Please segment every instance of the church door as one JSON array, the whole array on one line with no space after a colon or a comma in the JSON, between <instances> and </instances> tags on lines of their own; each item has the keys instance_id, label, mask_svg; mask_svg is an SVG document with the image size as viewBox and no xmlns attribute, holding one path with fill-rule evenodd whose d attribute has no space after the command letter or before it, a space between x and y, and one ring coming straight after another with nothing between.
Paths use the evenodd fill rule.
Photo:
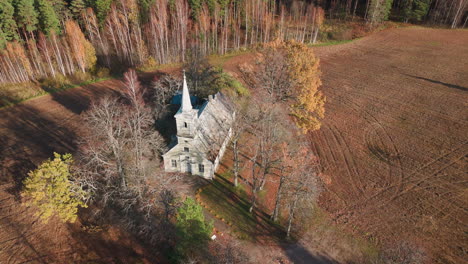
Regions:
<instances>
[{"instance_id":1,"label":"church door","mask_svg":"<svg viewBox=\"0 0 468 264\"><path fill-rule=\"evenodd\" d=\"M182 164L184 171L185 169L184 173L185 172L191 173L191 168L190 159L191 158L187 157L183 160L183 164Z\"/></svg>"}]
</instances>

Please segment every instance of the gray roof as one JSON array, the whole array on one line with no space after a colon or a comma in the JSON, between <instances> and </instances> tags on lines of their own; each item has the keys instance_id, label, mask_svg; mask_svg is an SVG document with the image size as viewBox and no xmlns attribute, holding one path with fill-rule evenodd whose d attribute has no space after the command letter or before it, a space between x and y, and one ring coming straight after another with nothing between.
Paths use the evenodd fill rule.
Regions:
<instances>
[{"instance_id":1,"label":"gray roof","mask_svg":"<svg viewBox=\"0 0 468 264\"><path fill-rule=\"evenodd\" d=\"M207 153L211 150L215 150L217 152L228 135L229 130L232 125L234 117L234 107L230 99L219 91L218 93L210 97L208 101L199 109L198 116L198 124L199 124L193 145L198 151Z\"/></svg>"}]
</instances>

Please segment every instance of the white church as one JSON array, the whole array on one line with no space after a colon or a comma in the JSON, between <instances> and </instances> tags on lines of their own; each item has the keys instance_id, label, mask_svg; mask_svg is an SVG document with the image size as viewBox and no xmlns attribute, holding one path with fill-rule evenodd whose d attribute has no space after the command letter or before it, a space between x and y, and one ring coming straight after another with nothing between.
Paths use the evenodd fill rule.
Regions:
<instances>
[{"instance_id":1,"label":"white church","mask_svg":"<svg viewBox=\"0 0 468 264\"><path fill-rule=\"evenodd\" d=\"M232 131L232 125L235 115L234 108L231 101L224 95L220 92L214 95L210 95L207 101L199 107L195 107L192 105L186 79L184 75L181 104L180 108L174 116L176 120L177 134L170 145L170 149L163 156L165 171L170 172L178 172L189 173L203 177L207 179L212 179L229 142Z\"/></svg>"}]
</instances>

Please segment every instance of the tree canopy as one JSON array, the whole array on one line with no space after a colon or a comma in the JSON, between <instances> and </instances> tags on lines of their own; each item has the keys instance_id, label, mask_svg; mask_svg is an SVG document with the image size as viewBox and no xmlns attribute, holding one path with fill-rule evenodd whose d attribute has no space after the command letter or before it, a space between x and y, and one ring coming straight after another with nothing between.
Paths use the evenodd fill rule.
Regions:
<instances>
[{"instance_id":1,"label":"tree canopy","mask_svg":"<svg viewBox=\"0 0 468 264\"><path fill-rule=\"evenodd\" d=\"M74 222L77 217L78 207L86 207L85 199L87 193L75 185L70 179L71 175L70 168L73 162L72 155L68 154L61 155L54 152L54 158L45 161L35 170L29 172L27 177L24 182L24 190L22 194L27 199L26 204L34 206L38 208L38 214L46 223L52 216L56 215L64 222Z\"/></svg>"},{"instance_id":2,"label":"tree canopy","mask_svg":"<svg viewBox=\"0 0 468 264\"><path fill-rule=\"evenodd\" d=\"M177 209L176 232L178 239L176 250L178 255L183 256L188 254L192 251L196 251L205 248L210 238L213 227L213 222L206 223L202 208L194 199L187 197L181 206Z\"/></svg>"}]
</instances>

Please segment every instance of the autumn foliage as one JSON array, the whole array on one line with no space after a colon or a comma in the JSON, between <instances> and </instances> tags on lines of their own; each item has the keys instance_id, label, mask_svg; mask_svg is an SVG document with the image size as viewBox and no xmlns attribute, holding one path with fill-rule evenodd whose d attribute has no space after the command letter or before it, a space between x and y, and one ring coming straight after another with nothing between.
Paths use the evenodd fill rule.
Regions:
<instances>
[{"instance_id":1,"label":"autumn foliage","mask_svg":"<svg viewBox=\"0 0 468 264\"><path fill-rule=\"evenodd\" d=\"M56 215L64 222L74 222L77 217L78 207L86 207L85 201L87 194L71 182L70 177L71 176L70 167L73 162L71 154L67 154L61 155L54 152L54 158L43 163L35 170L29 172L27 177L24 182L24 186L23 196L28 199L26 204L37 207L38 211L37 215L46 222L53 216Z\"/></svg>"},{"instance_id":2,"label":"autumn foliage","mask_svg":"<svg viewBox=\"0 0 468 264\"><path fill-rule=\"evenodd\" d=\"M319 129L321 124L321 120L324 118L326 98L319 89L321 84L319 66L319 59L316 58L312 49L306 45L299 42L293 41L284 42L279 40L267 44L258 56L257 65L244 64L239 67L245 82L259 93L263 93L273 101L286 102L289 107L289 113L297 126L303 134Z\"/></svg>"},{"instance_id":3,"label":"autumn foliage","mask_svg":"<svg viewBox=\"0 0 468 264\"><path fill-rule=\"evenodd\" d=\"M319 129L321 124L320 120L324 118L325 109L324 107L326 99L325 97L319 89L321 84L319 66L319 60L315 56L312 49L303 44L296 42L289 42L285 47L287 51L287 56L289 64L289 74L295 85L294 90L295 95L292 103L290 106L291 114L294 118L296 125L301 129L303 133Z\"/></svg>"}]
</instances>

